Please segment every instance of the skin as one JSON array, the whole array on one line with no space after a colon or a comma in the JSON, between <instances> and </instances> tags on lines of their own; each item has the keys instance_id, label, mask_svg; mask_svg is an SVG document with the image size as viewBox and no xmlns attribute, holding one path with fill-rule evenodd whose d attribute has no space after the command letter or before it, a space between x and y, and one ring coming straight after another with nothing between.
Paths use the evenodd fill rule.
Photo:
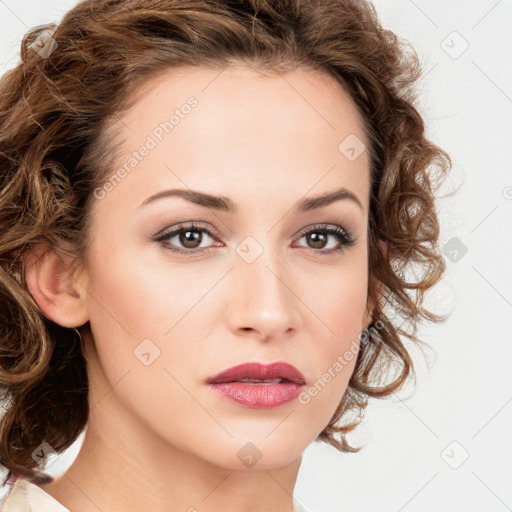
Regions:
<instances>
[{"instance_id":1,"label":"skin","mask_svg":"<svg viewBox=\"0 0 512 512\"><path fill-rule=\"evenodd\" d=\"M217 397L203 383L207 377L246 361L270 362L285 361L300 369L311 387L372 321L367 306L368 263L367 231L370 185L367 151L351 162L337 148L352 133L368 146L360 115L348 95L331 77L300 68L278 76L234 63L223 71L194 68L169 71L145 84L138 102L123 115L124 137L119 166L141 145L156 126L193 95L199 103L120 183L93 204L94 224L88 267L73 277L67 271L69 261L52 250L38 249L38 264L31 266L26 277L30 290L47 317L64 326L76 327L90 321L92 337L87 339L90 415L82 450L65 475L41 487L73 512L111 511L292 512L293 491L304 450L327 425L344 393L355 365L355 356L307 405L294 401L273 409L248 409ZM149 238L165 228L193 220L220 233L212 238L205 232L200 247L214 247L211 251L193 255L175 255ZM240 206L237 213L216 211L173 196L138 207L150 195L171 188L191 189L230 198ZM363 206L346 198L311 212L297 213L292 209L299 200L343 187L354 193ZM344 228L355 237L355 244L327 254L340 243L330 234L322 247L300 232L321 223ZM160 355L147 367L133 353L147 337L160 349ZM263 252L250 264L235 249L250 235ZM262 458L250 468L236 454L249 441L258 448ZM174 235L166 243L191 251Z\"/></svg>"}]
</instances>

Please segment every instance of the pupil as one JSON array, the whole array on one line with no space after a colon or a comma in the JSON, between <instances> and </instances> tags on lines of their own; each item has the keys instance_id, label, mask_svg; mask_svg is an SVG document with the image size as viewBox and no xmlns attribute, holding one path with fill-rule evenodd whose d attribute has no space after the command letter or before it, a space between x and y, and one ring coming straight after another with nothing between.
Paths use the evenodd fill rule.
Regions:
<instances>
[{"instance_id":1,"label":"pupil","mask_svg":"<svg viewBox=\"0 0 512 512\"><path fill-rule=\"evenodd\" d=\"M325 243L325 234L321 233L310 233L309 237L313 242L314 249L315 248L322 248L324 243Z\"/></svg>"},{"instance_id":2,"label":"pupil","mask_svg":"<svg viewBox=\"0 0 512 512\"><path fill-rule=\"evenodd\" d=\"M180 238L180 242L186 247L191 248L196 248L201 242L202 235L200 232L196 231L186 231L181 234ZM198 244L194 245L194 242L198 242Z\"/></svg>"}]
</instances>

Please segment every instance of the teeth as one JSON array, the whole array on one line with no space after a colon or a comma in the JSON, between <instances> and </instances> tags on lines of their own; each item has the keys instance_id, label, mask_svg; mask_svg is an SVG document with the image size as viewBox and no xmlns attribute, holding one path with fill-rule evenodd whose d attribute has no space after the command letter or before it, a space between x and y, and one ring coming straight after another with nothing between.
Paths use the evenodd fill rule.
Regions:
<instances>
[{"instance_id":1,"label":"teeth","mask_svg":"<svg viewBox=\"0 0 512 512\"><path fill-rule=\"evenodd\" d=\"M285 380L281 378L271 379L264 379L246 378L242 378L241 380L240 378L240 382L259 383L279 383L284 381Z\"/></svg>"}]
</instances>

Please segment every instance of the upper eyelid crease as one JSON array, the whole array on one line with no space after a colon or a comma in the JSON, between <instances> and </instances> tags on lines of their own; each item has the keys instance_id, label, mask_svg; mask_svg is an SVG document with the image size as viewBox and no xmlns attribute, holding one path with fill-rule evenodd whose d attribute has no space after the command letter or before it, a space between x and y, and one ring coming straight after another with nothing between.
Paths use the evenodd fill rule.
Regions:
<instances>
[{"instance_id":1,"label":"upper eyelid crease","mask_svg":"<svg viewBox=\"0 0 512 512\"><path fill-rule=\"evenodd\" d=\"M208 232L210 235L218 237L221 233L215 228L202 222L194 221L184 221L172 226L168 226L155 234L152 238L166 236L188 230L195 230ZM342 229L344 233L350 236L351 235L351 231L340 225L329 223L317 223L304 227L296 234L302 236L314 230L323 231L338 227Z\"/></svg>"},{"instance_id":2,"label":"upper eyelid crease","mask_svg":"<svg viewBox=\"0 0 512 512\"><path fill-rule=\"evenodd\" d=\"M239 211L239 205L226 196L216 196L197 191L182 189L170 189L161 191L149 197L140 204L139 208L159 199L176 196L180 197L195 204L209 208L232 213ZM347 199L358 205L360 209L364 211L364 207L356 195L348 189L342 187L329 193L302 199L295 205L295 211L302 213L327 206L335 201Z\"/></svg>"}]
</instances>

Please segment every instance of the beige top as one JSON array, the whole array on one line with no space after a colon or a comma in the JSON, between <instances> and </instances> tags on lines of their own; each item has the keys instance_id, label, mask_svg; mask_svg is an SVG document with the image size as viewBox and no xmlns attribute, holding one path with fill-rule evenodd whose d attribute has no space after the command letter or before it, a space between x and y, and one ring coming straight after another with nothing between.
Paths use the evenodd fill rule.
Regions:
<instances>
[{"instance_id":1,"label":"beige top","mask_svg":"<svg viewBox=\"0 0 512 512\"><path fill-rule=\"evenodd\" d=\"M26 479L18 477L12 486L2 500L0 500L0 512L70 512L70 511L40 487Z\"/></svg>"},{"instance_id":2,"label":"beige top","mask_svg":"<svg viewBox=\"0 0 512 512\"><path fill-rule=\"evenodd\" d=\"M13 485L11 478L5 483L11 487L6 495L0 501L0 512L71 512L65 507L49 494L36 484L22 477L17 477ZM295 502L293 512L309 512Z\"/></svg>"}]
</instances>

